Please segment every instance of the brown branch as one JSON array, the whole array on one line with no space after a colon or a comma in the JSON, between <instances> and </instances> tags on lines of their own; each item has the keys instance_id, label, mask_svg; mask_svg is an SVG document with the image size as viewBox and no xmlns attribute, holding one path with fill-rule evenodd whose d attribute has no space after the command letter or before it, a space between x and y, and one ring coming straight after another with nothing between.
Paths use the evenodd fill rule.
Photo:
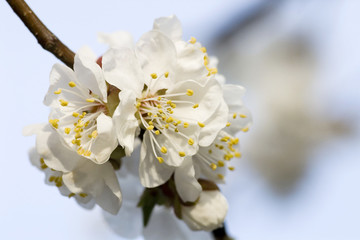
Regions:
<instances>
[{"instance_id":1,"label":"brown branch","mask_svg":"<svg viewBox=\"0 0 360 240\"><path fill-rule=\"evenodd\" d=\"M41 21L30 8L25 2L24 0L7 0L8 4L10 5L13 10L26 26L35 37L40 45L46 50L50 52L69 67L73 68L75 54L54 35Z\"/></svg>"},{"instance_id":2,"label":"brown branch","mask_svg":"<svg viewBox=\"0 0 360 240\"><path fill-rule=\"evenodd\" d=\"M225 226L225 222L223 226L223 227L218 228L212 231L212 234L215 240L234 240L234 238L229 237L227 234L227 232Z\"/></svg>"}]
</instances>

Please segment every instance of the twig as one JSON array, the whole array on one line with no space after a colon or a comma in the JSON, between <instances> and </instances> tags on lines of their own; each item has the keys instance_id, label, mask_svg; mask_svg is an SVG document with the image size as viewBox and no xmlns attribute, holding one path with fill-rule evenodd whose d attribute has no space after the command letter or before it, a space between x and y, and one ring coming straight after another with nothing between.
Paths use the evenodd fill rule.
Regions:
<instances>
[{"instance_id":1,"label":"twig","mask_svg":"<svg viewBox=\"0 0 360 240\"><path fill-rule=\"evenodd\" d=\"M228 236L226 231L225 224L225 222L223 226L223 227L218 228L212 231L212 235L213 235L215 240L234 240L234 239Z\"/></svg>"},{"instance_id":2,"label":"twig","mask_svg":"<svg viewBox=\"0 0 360 240\"><path fill-rule=\"evenodd\" d=\"M16 14L35 37L40 45L46 50L50 52L69 67L73 68L75 54L54 35L41 21L30 8L25 2L24 0L6 0Z\"/></svg>"}]
</instances>

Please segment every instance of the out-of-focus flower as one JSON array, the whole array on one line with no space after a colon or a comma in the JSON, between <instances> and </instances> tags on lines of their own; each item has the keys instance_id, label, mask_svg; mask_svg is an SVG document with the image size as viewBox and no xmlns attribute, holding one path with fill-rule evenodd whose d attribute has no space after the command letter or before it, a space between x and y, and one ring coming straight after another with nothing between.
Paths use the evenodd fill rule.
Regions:
<instances>
[{"instance_id":1,"label":"out-of-focus flower","mask_svg":"<svg viewBox=\"0 0 360 240\"><path fill-rule=\"evenodd\" d=\"M49 126L44 124L40 129L29 131L37 134L36 149L30 150L30 159L33 165L44 171L46 175L46 182L56 185L62 194L70 198L74 196L80 204L86 207L92 207L95 203L110 213L115 214L119 211L121 205L122 199L120 188L115 172L110 162L102 164L97 164L80 155L68 148L63 144L59 135Z\"/></svg>"},{"instance_id":2,"label":"out-of-focus flower","mask_svg":"<svg viewBox=\"0 0 360 240\"><path fill-rule=\"evenodd\" d=\"M106 82L101 69L96 63L96 56L87 48L83 48L75 55L74 71L63 65L55 64L50 75L50 86L44 101L46 105L51 107L52 110L49 117L49 122L69 148L72 149L80 155L91 160L96 163L100 164L106 162L109 158L112 152L118 145L111 117L119 100L108 103L108 91Z\"/></svg>"}]
</instances>

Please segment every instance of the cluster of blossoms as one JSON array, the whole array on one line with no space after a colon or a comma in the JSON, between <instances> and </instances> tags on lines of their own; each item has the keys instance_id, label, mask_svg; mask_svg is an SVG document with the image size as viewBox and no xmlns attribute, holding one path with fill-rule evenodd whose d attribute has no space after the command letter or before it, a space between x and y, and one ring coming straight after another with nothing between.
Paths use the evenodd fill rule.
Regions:
<instances>
[{"instance_id":1,"label":"cluster of blossoms","mask_svg":"<svg viewBox=\"0 0 360 240\"><path fill-rule=\"evenodd\" d=\"M242 103L243 87L225 84L224 77L216 72L217 59L208 56L206 49L192 37L189 41L183 41L181 24L175 16L155 19L153 30L145 33L135 44L128 33L122 32L100 35L100 40L109 45L109 50L99 59L89 48L82 48L76 55L73 70L63 65L55 64L50 75L50 86L43 103L51 108L49 123L27 129L27 134L37 134L36 147L29 153L32 163L45 171L47 183L56 185L62 194L74 198L84 207L91 207L97 204L106 211L114 215L118 213L121 205L141 208L144 224L148 223L152 211L157 204L170 209L193 230L205 230L210 231L222 225L228 209L227 202L215 183L223 183L227 170L235 170L230 161L241 156L238 147L239 139L235 136L239 131L247 132L251 122L251 115ZM125 195L123 201L120 185L125 189L128 175L132 175L135 182L141 183L143 192L137 199L129 198ZM130 174L117 174L120 168ZM133 204L125 203L128 198ZM135 191L135 184L130 187Z\"/></svg>"}]
</instances>

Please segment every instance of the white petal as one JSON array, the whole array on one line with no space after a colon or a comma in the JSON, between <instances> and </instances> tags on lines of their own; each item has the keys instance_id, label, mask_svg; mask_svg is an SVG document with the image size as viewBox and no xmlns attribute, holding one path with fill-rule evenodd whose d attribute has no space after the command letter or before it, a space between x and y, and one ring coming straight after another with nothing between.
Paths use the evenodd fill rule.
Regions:
<instances>
[{"instance_id":1,"label":"white petal","mask_svg":"<svg viewBox=\"0 0 360 240\"><path fill-rule=\"evenodd\" d=\"M181 40L182 36L182 28L181 23L178 18L174 15L170 15L172 16L158 18L154 20L153 28L154 30L158 30L162 32L167 35L167 36L173 40Z\"/></svg>"},{"instance_id":2,"label":"white petal","mask_svg":"<svg viewBox=\"0 0 360 240\"><path fill-rule=\"evenodd\" d=\"M91 51L91 49L87 47L84 47L79 50L75 56L74 63L74 70L78 80L81 85L91 90L95 94L99 96L104 102L107 102L107 88L101 67L96 63L97 56Z\"/></svg>"},{"instance_id":3,"label":"white petal","mask_svg":"<svg viewBox=\"0 0 360 240\"><path fill-rule=\"evenodd\" d=\"M125 48L119 49L111 49L107 51L104 55L102 59L103 68L106 81L123 91L125 90L129 90L133 91L137 98L140 96L144 86L144 81L143 74L140 67L139 63L134 54L133 50Z\"/></svg>"},{"instance_id":4,"label":"white petal","mask_svg":"<svg viewBox=\"0 0 360 240\"><path fill-rule=\"evenodd\" d=\"M150 78L151 73L155 73L159 76L167 72L171 72L175 65L177 53L174 45L171 39L170 39L164 34L160 32L156 31L151 31L144 34L139 40L136 45L136 55L140 62L141 67L145 75L144 76Z\"/></svg>"},{"instance_id":5,"label":"white petal","mask_svg":"<svg viewBox=\"0 0 360 240\"><path fill-rule=\"evenodd\" d=\"M105 210L113 214L116 214L120 208L122 199L120 191L120 187L118 183L117 178L111 164L109 162L99 165L88 161L73 171L63 175L64 184L68 187L70 191L77 194L80 193L84 193L91 194L94 198L99 206L101 206Z\"/></svg>"},{"instance_id":6,"label":"white petal","mask_svg":"<svg viewBox=\"0 0 360 240\"><path fill-rule=\"evenodd\" d=\"M200 133L199 140L199 145L202 146L209 146L214 140L222 128L224 128L227 122L228 118L228 113L229 111L226 103L222 100L216 111L205 121L204 120L205 127L202 128Z\"/></svg>"},{"instance_id":7,"label":"white petal","mask_svg":"<svg viewBox=\"0 0 360 240\"><path fill-rule=\"evenodd\" d=\"M201 185L200 185L195 177L195 172L191 157L187 158L185 158L185 159L180 167L176 168L174 176L176 187L176 189L181 198L184 202L193 202L199 197L200 193L202 190Z\"/></svg>"},{"instance_id":8,"label":"white petal","mask_svg":"<svg viewBox=\"0 0 360 240\"><path fill-rule=\"evenodd\" d=\"M92 160L96 163L101 164L105 162L109 159L111 154L118 144L112 119L111 117L107 116L103 113L101 113L98 117L96 121L97 121L97 129L98 135L95 139L90 150L94 156L90 159Z\"/></svg>"},{"instance_id":9,"label":"white petal","mask_svg":"<svg viewBox=\"0 0 360 240\"><path fill-rule=\"evenodd\" d=\"M50 76L50 85L48 89L48 91L43 101L46 106L57 106L59 105L57 101L59 96L56 94L53 92L59 89L68 89L70 88L68 84L71 81L77 83L77 79L75 74L73 70L68 67L64 65L58 64L54 64L51 71ZM75 99L77 100L81 100L81 98L79 99Z\"/></svg>"},{"instance_id":10,"label":"white petal","mask_svg":"<svg viewBox=\"0 0 360 240\"><path fill-rule=\"evenodd\" d=\"M130 33L123 31L116 31L118 32L108 33L98 33L98 41L109 45L110 48L124 48L122 47L129 48L133 48L134 46L134 41L132 36Z\"/></svg>"},{"instance_id":11,"label":"white petal","mask_svg":"<svg viewBox=\"0 0 360 240\"><path fill-rule=\"evenodd\" d=\"M205 54L201 51L199 46L189 43L181 41L176 42L176 47L178 55L178 60L176 68L176 81L180 81L189 79L193 79L199 81L197 82L202 82L206 81L206 76L208 75L208 71L204 64L204 56Z\"/></svg>"},{"instance_id":12,"label":"white petal","mask_svg":"<svg viewBox=\"0 0 360 240\"><path fill-rule=\"evenodd\" d=\"M200 196L198 203L194 206L186 207L188 206L183 206L182 211L183 215L183 219L192 230L200 230L211 231L223 225L223 223L228 210L228 204L226 199L220 192L215 190L216 191L203 191Z\"/></svg>"},{"instance_id":13,"label":"white petal","mask_svg":"<svg viewBox=\"0 0 360 240\"><path fill-rule=\"evenodd\" d=\"M141 183L145 187L151 188L156 187L166 182L171 176L174 171L174 168L169 166L164 163L161 164L156 158L152 150L151 146L149 133L146 131L144 135L143 142L141 148L140 159L139 174Z\"/></svg>"},{"instance_id":14,"label":"white petal","mask_svg":"<svg viewBox=\"0 0 360 240\"><path fill-rule=\"evenodd\" d=\"M41 158L37 151L36 152L36 148L35 147L30 149L28 155L29 153L29 156L31 164L35 166L39 169L41 169L40 158Z\"/></svg>"},{"instance_id":15,"label":"white petal","mask_svg":"<svg viewBox=\"0 0 360 240\"><path fill-rule=\"evenodd\" d=\"M116 134L120 145L125 148L126 155L129 156L133 152L134 148L135 134L138 127L138 121L135 116L135 113L137 110L135 106L136 102L136 97L132 91L124 90L119 93L120 102L113 115L113 120L115 127Z\"/></svg>"},{"instance_id":16,"label":"white petal","mask_svg":"<svg viewBox=\"0 0 360 240\"><path fill-rule=\"evenodd\" d=\"M61 140L56 132L49 128L45 130L38 133L36 140L36 145L37 151L44 159L46 165L58 171L67 172L71 171L84 162L88 160L80 156L75 152L67 148Z\"/></svg>"}]
</instances>

